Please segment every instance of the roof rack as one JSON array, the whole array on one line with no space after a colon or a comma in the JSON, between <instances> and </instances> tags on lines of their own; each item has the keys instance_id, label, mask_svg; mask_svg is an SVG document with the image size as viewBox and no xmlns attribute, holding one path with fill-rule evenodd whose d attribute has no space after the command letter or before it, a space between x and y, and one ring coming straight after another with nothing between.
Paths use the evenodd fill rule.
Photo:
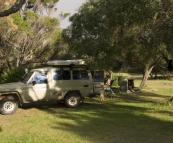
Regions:
<instances>
[{"instance_id":1,"label":"roof rack","mask_svg":"<svg viewBox=\"0 0 173 143\"><path fill-rule=\"evenodd\" d=\"M80 59L76 59L74 60L51 60L46 62L45 64L48 65L55 65L59 66L64 65L86 65L84 60Z\"/></svg>"}]
</instances>

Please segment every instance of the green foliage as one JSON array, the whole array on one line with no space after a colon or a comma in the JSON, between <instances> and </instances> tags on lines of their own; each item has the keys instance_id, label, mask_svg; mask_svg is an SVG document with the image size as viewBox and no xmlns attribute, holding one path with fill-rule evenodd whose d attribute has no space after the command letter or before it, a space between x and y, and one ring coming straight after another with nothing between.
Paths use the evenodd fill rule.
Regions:
<instances>
[{"instance_id":1,"label":"green foliage","mask_svg":"<svg viewBox=\"0 0 173 143\"><path fill-rule=\"evenodd\" d=\"M34 0L29 0L28 2L34 3L36 1Z\"/></svg>"},{"instance_id":2,"label":"green foliage","mask_svg":"<svg viewBox=\"0 0 173 143\"><path fill-rule=\"evenodd\" d=\"M6 83L15 82L19 81L21 79L25 72L23 68L19 67L14 67L14 68L4 71L3 73L0 77L1 81L0 79L0 84Z\"/></svg>"},{"instance_id":3,"label":"green foliage","mask_svg":"<svg viewBox=\"0 0 173 143\"><path fill-rule=\"evenodd\" d=\"M5 28L8 28L8 23L3 21L0 21L0 27L3 28L1 27Z\"/></svg>"},{"instance_id":4,"label":"green foliage","mask_svg":"<svg viewBox=\"0 0 173 143\"><path fill-rule=\"evenodd\" d=\"M70 18L72 25L68 29L64 30L64 36L69 45L71 50L75 52L80 56L88 57L92 57L94 62L102 63L102 65L113 67L119 62L127 61L134 64L139 67L144 69L146 64L151 65L156 62L162 53L169 48L169 51L173 51L171 49L173 43L171 39L173 35L173 25L171 21L173 13L173 1L171 0L166 1L150 0L132 0L134 1L126 0L121 1L117 0L90 0L80 8L79 12L74 15ZM166 9L166 17L164 14ZM166 48L161 45L166 45Z\"/></svg>"},{"instance_id":5,"label":"green foliage","mask_svg":"<svg viewBox=\"0 0 173 143\"><path fill-rule=\"evenodd\" d=\"M47 28L52 28L58 26L59 24L59 22L56 18L46 17L45 24L45 26L49 27Z\"/></svg>"},{"instance_id":6,"label":"green foliage","mask_svg":"<svg viewBox=\"0 0 173 143\"><path fill-rule=\"evenodd\" d=\"M41 0L42 2L46 2L47 3L53 1L51 0ZM60 0L53 0L54 3L58 2Z\"/></svg>"},{"instance_id":7,"label":"green foliage","mask_svg":"<svg viewBox=\"0 0 173 143\"><path fill-rule=\"evenodd\" d=\"M58 15L62 18L65 18L71 14L69 13L64 13L62 12Z\"/></svg>"},{"instance_id":8,"label":"green foliage","mask_svg":"<svg viewBox=\"0 0 173 143\"><path fill-rule=\"evenodd\" d=\"M18 26L18 30L22 31L26 31L25 32L29 30L30 27L28 22L26 21L21 17L20 17L19 13L15 13L10 16L12 17L14 21L13 20L14 24L16 24Z\"/></svg>"},{"instance_id":9,"label":"green foliage","mask_svg":"<svg viewBox=\"0 0 173 143\"><path fill-rule=\"evenodd\" d=\"M59 29L57 29L54 33L54 35L51 35L52 40L51 41L51 45L55 45L56 43L60 41L61 37L61 33Z\"/></svg>"},{"instance_id":10,"label":"green foliage","mask_svg":"<svg viewBox=\"0 0 173 143\"><path fill-rule=\"evenodd\" d=\"M29 20L38 20L39 18L39 16L34 12L30 11L26 11L24 17L24 19Z\"/></svg>"},{"instance_id":11,"label":"green foliage","mask_svg":"<svg viewBox=\"0 0 173 143\"><path fill-rule=\"evenodd\" d=\"M57 52L61 51L62 47L63 46L59 47L57 43L61 38L61 31L59 27L58 29L59 23L59 22L56 18L52 18L48 16L41 16L37 14L43 10L43 11L47 10L48 6L46 3L40 3L44 1L29 0L28 3L33 2L32 7L34 2L34 8L32 9L28 9L27 7L20 12L10 15L11 19L2 18L1 22L0 20L1 38L1 44L0 55L1 59L0 68L5 70L9 68L7 63L6 65L6 63L8 60L10 67L23 65L24 64L29 65L34 62L41 62L49 59L53 55ZM11 74L10 71L6 71L2 77L0 82L11 82L9 77L8 79L9 74ZM50 4L54 7L54 3L52 3L52 0L49 0ZM12 27L14 23L15 29L14 31L10 26L12 25ZM58 2L58 0L54 0L54 2ZM42 5L41 7L38 5ZM13 79L12 77L12 81L14 81ZM23 5L26 6L28 5ZM12 19L13 21L10 20ZM16 27L17 24L17 29Z\"/></svg>"}]
</instances>

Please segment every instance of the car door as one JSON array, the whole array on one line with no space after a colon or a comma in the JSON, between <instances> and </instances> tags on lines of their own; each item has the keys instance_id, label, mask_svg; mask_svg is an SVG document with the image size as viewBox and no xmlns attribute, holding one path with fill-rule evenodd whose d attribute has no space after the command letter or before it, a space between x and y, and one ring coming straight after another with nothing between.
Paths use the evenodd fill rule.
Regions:
<instances>
[{"instance_id":1,"label":"car door","mask_svg":"<svg viewBox=\"0 0 173 143\"><path fill-rule=\"evenodd\" d=\"M26 96L26 100L29 101L43 101L47 100L47 96L49 93L47 80L48 76L47 78L47 73L43 72L34 72L34 73L30 80L28 86L27 84Z\"/></svg>"},{"instance_id":2,"label":"car door","mask_svg":"<svg viewBox=\"0 0 173 143\"><path fill-rule=\"evenodd\" d=\"M89 77L90 72L88 70L84 69L80 68L82 69L76 69L78 68L74 69L73 69L72 73L72 77L74 85L73 88L80 91L82 95L83 96L87 96L92 93L93 89L92 79L90 75Z\"/></svg>"},{"instance_id":3,"label":"car door","mask_svg":"<svg viewBox=\"0 0 173 143\"><path fill-rule=\"evenodd\" d=\"M67 91L71 90L73 83L71 79L71 73L70 68L68 68L62 69L64 70L57 68L59 69L56 69L52 70L51 83L50 90L49 99L52 100L62 99L67 92Z\"/></svg>"},{"instance_id":4,"label":"car door","mask_svg":"<svg viewBox=\"0 0 173 143\"><path fill-rule=\"evenodd\" d=\"M92 72L94 87L93 85L94 93L99 93L104 90L104 71L96 70Z\"/></svg>"}]
</instances>

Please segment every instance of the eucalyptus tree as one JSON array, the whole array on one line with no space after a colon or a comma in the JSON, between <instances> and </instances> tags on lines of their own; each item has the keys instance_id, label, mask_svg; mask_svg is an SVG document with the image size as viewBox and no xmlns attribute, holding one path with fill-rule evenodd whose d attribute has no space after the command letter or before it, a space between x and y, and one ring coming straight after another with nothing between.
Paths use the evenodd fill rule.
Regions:
<instances>
[{"instance_id":1,"label":"eucalyptus tree","mask_svg":"<svg viewBox=\"0 0 173 143\"><path fill-rule=\"evenodd\" d=\"M132 0L134 1L126 0L90 0L80 8L79 12L74 15L70 19L72 23L70 27L64 31L65 38L69 45L71 50L75 52L79 55L97 63L97 66L111 67L115 65L117 61L130 61L137 66L143 68L144 72L144 76L140 86L142 88L145 84L148 77L154 66L161 60L163 53L168 53L168 50L171 51L169 47L172 45L172 40L167 40L172 38L172 21L171 23L173 9L172 7L173 5L172 0ZM169 27L169 31L166 31L167 27Z\"/></svg>"},{"instance_id":2,"label":"eucalyptus tree","mask_svg":"<svg viewBox=\"0 0 173 143\"><path fill-rule=\"evenodd\" d=\"M3 69L8 68L12 67L11 66L10 63L8 59L8 55L10 52L12 47L11 46L10 42L7 42L11 40L12 35L9 34L9 31L14 30L18 29L17 28L17 27L13 22L13 20L9 17L3 17L2 19L1 17L0 26L0 74L2 73ZM0 1L0 7L3 7L3 4L2 6ZM9 40L7 40L8 38Z\"/></svg>"},{"instance_id":3,"label":"eucalyptus tree","mask_svg":"<svg viewBox=\"0 0 173 143\"><path fill-rule=\"evenodd\" d=\"M57 46L58 41L60 41L61 37L61 31L58 27L59 23L57 19L46 16L39 16L33 12L26 12L23 20L18 13L11 15L13 22L14 25L17 26L17 29L12 29L10 25L9 27L6 21L6 23L1 21L0 23L3 27L0 28L0 51L1 69L6 68L11 68L14 66L21 66L29 64L35 62L41 62L47 60L53 55L55 51L57 52L61 51L56 49L61 49L61 48Z\"/></svg>"},{"instance_id":4,"label":"eucalyptus tree","mask_svg":"<svg viewBox=\"0 0 173 143\"><path fill-rule=\"evenodd\" d=\"M8 13L13 10L14 5L8 10L4 11L5 16L1 14L0 29L0 76L6 69L14 69L13 67L23 66L27 66L31 63L40 62L48 60L59 52L63 51L61 44L61 31L59 27L59 22L57 19L46 16L39 16L38 13L47 7L48 9L52 9L54 2L56 2L59 0L56 0L50 3L49 4L50 0L43 1L34 0L27 1L20 11L13 14ZM4 1L0 1L0 7L2 11L15 2L15 0L8 0Z\"/></svg>"},{"instance_id":5,"label":"eucalyptus tree","mask_svg":"<svg viewBox=\"0 0 173 143\"><path fill-rule=\"evenodd\" d=\"M52 47L55 41L60 40L60 30L58 27L59 23L57 19L43 16L39 16L35 14L32 12L27 12L29 13L25 14L25 19L28 23L29 24L29 28L28 31L19 31L18 36L14 36L13 40L16 41L14 46L15 46L13 53L12 53L15 58L16 59L18 60L16 62L17 66L18 66L22 64L26 64L32 62L40 62L46 60L51 54L51 52L53 49ZM14 22L18 23L16 22L20 21L16 18L14 18ZM54 47L54 48L58 48L59 47ZM20 28L22 27L21 25Z\"/></svg>"}]
</instances>

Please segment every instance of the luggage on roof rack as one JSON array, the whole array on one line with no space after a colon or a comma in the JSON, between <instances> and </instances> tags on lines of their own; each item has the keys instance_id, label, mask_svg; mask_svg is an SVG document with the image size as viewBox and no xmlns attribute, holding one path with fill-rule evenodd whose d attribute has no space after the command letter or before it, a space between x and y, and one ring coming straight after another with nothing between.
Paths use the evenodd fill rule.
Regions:
<instances>
[{"instance_id":1,"label":"luggage on roof rack","mask_svg":"<svg viewBox=\"0 0 173 143\"><path fill-rule=\"evenodd\" d=\"M80 59L75 59L77 60L53 60L47 61L46 65L86 65L84 60Z\"/></svg>"}]
</instances>

